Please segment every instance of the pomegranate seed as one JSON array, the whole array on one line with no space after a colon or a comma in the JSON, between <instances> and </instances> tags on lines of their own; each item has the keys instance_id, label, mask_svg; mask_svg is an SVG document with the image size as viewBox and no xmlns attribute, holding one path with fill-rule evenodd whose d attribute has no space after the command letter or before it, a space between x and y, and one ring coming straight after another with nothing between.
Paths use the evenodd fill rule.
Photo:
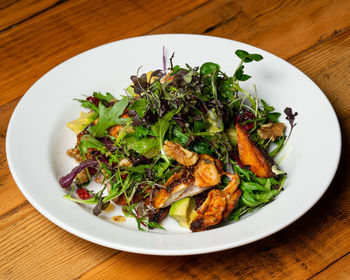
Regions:
<instances>
[{"instance_id":1,"label":"pomegranate seed","mask_svg":"<svg viewBox=\"0 0 350 280\"><path fill-rule=\"evenodd\" d=\"M97 106L98 106L99 100L99 99L92 96L90 96L85 99L93 103Z\"/></svg>"},{"instance_id":2,"label":"pomegranate seed","mask_svg":"<svg viewBox=\"0 0 350 280\"><path fill-rule=\"evenodd\" d=\"M91 197L91 196L88 192L88 191L82 188L81 188L77 190L77 195L78 195L80 199L84 200L92 198Z\"/></svg>"},{"instance_id":3,"label":"pomegranate seed","mask_svg":"<svg viewBox=\"0 0 350 280\"><path fill-rule=\"evenodd\" d=\"M244 110L240 111L239 115L236 116L236 122L240 124L244 123L245 121L255 119L255 115L251 112L247 110ZM242 125L242 128L247 131L248 131L254 128L254 122L246 122L246 123Z\"/></svg>"}]
</instances>

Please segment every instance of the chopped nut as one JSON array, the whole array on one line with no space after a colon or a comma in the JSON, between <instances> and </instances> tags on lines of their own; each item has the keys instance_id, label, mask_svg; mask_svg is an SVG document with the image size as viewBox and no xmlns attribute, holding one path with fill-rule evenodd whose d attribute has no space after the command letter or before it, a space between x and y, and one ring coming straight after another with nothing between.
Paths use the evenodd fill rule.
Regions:
<instances>
[{"instance_id":1,"label":"chopped nut","mask_svg":"<svg viewBox=\"0 0 350 280\"><path fill-rule=\"evenodd\" d=\"M76 147L74 148L70 149L69 148L66 152L67 155L71 157L80 162L81 161L83 160L82 155L81 157L80 152L78 148Z\"/></svg>"},{"instance_id":2,"label":"chopped nut","mask_svg":"<svg viewBox=\"0 0 350 280\"><path fill-rule=\"evenodd\" d=\"M199 157L197 153L189 151L178 144L167 140L164 145L163 148L166 154L170 157L174 159L181 164L186 166L190 166L194 165L198 161Z\"/></svg>"},{"instance_id":3,"label":"chopped nut","mask_svg":"<svg viewBox=\"0 0 350 280\"><path fill-rule=\"evenodd\" d=\"M276 137L279 137L284 135L285 125L284 123L269 123L261 126L257 131L260 138L265 139L270 139L273 141L275 141Z\"/></svg>"},{"instance_id":4,"label":"chopped nut","mask_svg":"<svg viewBox=\"0 0 350 280\"><path fill-rule=\"evenodd\" d=\"M120 160L118 165L120 166L118 167L132 167L133 165L133 164L130 159L126 158Z\"/></svg>"},{"instance_id":5,"label":"chopped nut","mask_svg":"<svg viewBox=\"0 0 350 280\"><path fill-rule=\"evenodd\" d=\"M76 184L81 185L86 183L89 182L89 178L85 171L86 170L83 170L79 173L78 173L75 179Z\"/></svg>"}]
</instances>

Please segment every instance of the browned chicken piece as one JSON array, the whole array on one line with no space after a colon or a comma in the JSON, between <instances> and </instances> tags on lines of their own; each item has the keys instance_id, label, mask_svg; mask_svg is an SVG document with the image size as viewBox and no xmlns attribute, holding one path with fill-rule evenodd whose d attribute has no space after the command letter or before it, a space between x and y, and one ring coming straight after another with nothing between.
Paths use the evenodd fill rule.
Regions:
<instances>
[{"instance_id":1,"label":"browned chicken piece","mask_svg":"<svg viewBox=\"0 0 350 280\"><path fill-rule=\"evenodd\" d=\"M181 164L185 166L191 166L196 164L199 158L198 154L194 152L192 152L184 148L180 145L176 143L166 140L164 146L163 144L163 148L166 154L173 159L174 159Z\"/></svg>"},{"instance_id":2,"label":"browned chicken piece","mask_svg":"<svg viewBox=\"0 0 350 280\"><path fill-rule=\"evenodd\" d=\"M275 141L276 137L280 137L284 135L285 125L284 123L269 123L261 126L257 131L258 134L260 138L265 139L270 139L273 141Z\"/></svg>"},{"instance_id":3,"label":"browned chicken piece","mask_svg":"<svg viewBox=\"0 0 350 280\"><path fill-rule=\"evenodd\" d=\"M217 189L212 189L208 194L207 198L203 204L197 209L197 215L195 219L191 222L190 227L191 231L196 232L205 230L217 224L222 221L223 216L222 215L226 207L226 198L222 195L221 191Z\"/></svg>"},{"instance_id":4,"label":"browned chicken piece","mask_svg":"<svg viewBox=\"0 0 350 280\"><path fill-rule=\"evenodd\" d=\"M239 198L241 194L241 190L238 187L240 183L240 179L238 175L236 174L222 173L227 176L230 180L229 184L222 190L222 194L225 196L226 202L226 207L223 214L223 219L227 217L230 213L236 206L238 202Z\"/></svg>"},{"instance_id":5,"label":"browned chicken piece","mask_svg":"<svg viewBox=\"0 0 350 280\"><path fill-rule=\"evenodd\" d=\"M214 189L209 192L207 197L203 204L197 209L197 215L195 219L191 222L190 228L193 232L206 230L218 224L229 215L229 214L237 205L241 192L238 188L240 182L239 177L240 176L227 173L222 173L229 177L230 181L228 185L221 191L217 189Z\"/></svg>"},{"instance_id":6,"label":"browned chicken piece","mask_svg":"<svg viewBox=\"0 0 350 280\"><path fill-rule=\"evenodd\" d=\"M250 165L251 171L259 177L264 178L273 177L274 174L268 161L260 150L251 140L248 133L238 124L236 124L237 140L237 144L238 148L239 156L241 160L244 165Z\"/></svg>"},{"instance_id":7,"label":"browned chicken piece","mask_svg":"<svg viewBox=\"0 0 350 280\"><path fill-rule=\"evenodd\" d=\"M156 208L161 208L166 207L174 203L175 201L198 194L217 185L220 181L221 176L218 169L215 164L215 160L210 156L202 154L198 157L200 158L197 163L193 168L184 168L170 177L164 186L164 188L161 188L155 195L153 201L153 206Z\"/></svg>"},{"instance_id":8,"label":"browned chicken piece","mask_svg":"<svg viewBox=\"0 0 350 280\"><path fill-rule=\"evenodd\" d=\"M161 208L166 207L170 205L175 202L188 187L193 183L194 179L189 169L184 168L172 175L165 184L164 188L160 188L158 192L155 195L153 199L153 207L157 208Z\"/></svg>"},{"instance_id":9,"label":"browned chicken piece","mask_svg":"<svg viewBox=\"0 0 350 280\"><path fill-rule=\"evenodd\" d=\"M148 217L150 222L155 222L159 224L168 214L169 212L170 206L168 207L156 209L153 209L149 215Z\"/></svg>"},{"instance_id":10,"label":"browned chicken piece","mask_svg":"<svg viewBox=\"0 0 350 280\"><path fill-rule=\"evenodd\" d=\"M147 186L149 185L139 185L138 188L132 198L130 202L132 204L140 202L142 200L144 200L145 196L150 193L150 188ZM124 193L123 193L111 201L113 201L115 204L123 206L127 206L128 204L126 197ZM149 200L149 196L147 196L148 202ZM110 191L110 189L108 186L108 191Z\"/></svg>"},{"instance_id":11,"label":"browned chicken piece","mask_svg":"<svg viewBox=\"0 0 350 280\"><path fill-rule=\"evenodd\" d=\"M221 179L221 177L219 171L215 163L215 159L210 156L205 154L201 154L200 159L194 168L195 185L201 188L218 185Z\"/></svg>"}]
</instances>

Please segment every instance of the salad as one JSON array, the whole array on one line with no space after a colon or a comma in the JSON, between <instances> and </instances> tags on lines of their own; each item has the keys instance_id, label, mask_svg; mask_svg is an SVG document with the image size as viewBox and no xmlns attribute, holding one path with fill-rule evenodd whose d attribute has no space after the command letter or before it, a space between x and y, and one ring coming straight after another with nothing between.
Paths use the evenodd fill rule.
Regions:
<instances>
[{"instance_id":1,"label":"salad","mask_svg":"<svg viewBox=\"0 0 350 280\"><path fill-rule=\"evenodd\" d=\"M244 90L240 83L252 77L244 72L245 63L258 62L264 58L258 54L251 54L243 50L236 50L235 54L239 57L240 61L232 76L222 72L219 64L207 62L198 67L173 65L174 53L170 59L170 66L167 70L163 53L163 69L131 76L132 83L125 91L125 95L119 100L109 93L96 92L84 99L76 99L85 109L78 118L66 124L78 136L75 147L67 151L67 155L75 159L79 163L71 172L59 179L60 185L70 191L64 198L79 203L94 204L93 215L99 215L112 203L120 205L126 217L136 219L139 230L164 229L160 223L168 215L177 220L180 226L187 227L193 232L206 230L217 226L226 219L238 221L240 217L273 201L283 189L287 174L280 169L274 159L285 147L294 127L296 114L289 108L283 110L290 125L289 135L285 134L286 125L278 120L281 114L265 101L257 97L256 91L252 94ZM101 187L99 191L93 191L88 187L91 180L100 183Z\"/></svg>"}]
</instances>

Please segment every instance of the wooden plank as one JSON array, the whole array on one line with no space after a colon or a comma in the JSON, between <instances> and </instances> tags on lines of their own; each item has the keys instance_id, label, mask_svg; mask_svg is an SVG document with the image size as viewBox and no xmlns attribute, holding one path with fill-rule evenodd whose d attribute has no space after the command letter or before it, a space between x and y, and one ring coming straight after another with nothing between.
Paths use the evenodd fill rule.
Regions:
<instances>
[{"instance_id":1,"label":"wooden plank","mask_svg":"<svg viewBox=\"0 0 350 280\"><path fill-rule=\"evenodd\" d=\"M150 30L176 18L209 0L184 0L174 1L169 10L169 4L161 0L148 1L146 6L143 1L116 1L112 0L100 1L77 0L65 2L38 16L33 20L27 21L12 29L0 34L0 52L2 56L0 63L0 106L24 94L27 89L39 78L45 73L61 62L81 52L105 43L146 33Z\"/></svg>"},{"instance_id":2,"label":"wooden plank","mask_svg":"<svg viewBox=\"0 0 350 280\"><path fill-rule=\"evenodd\" d=\"M122 252L108 259L100 265L81 275L79 279L95 279L99 277L103 279L218 279L307 279L348 253L350 246L350 228L348 224L350 216L350 174L349 169L345 164L341 164L336 177L329 189L321 200L305 215L299 220L285 229L271 236L257 242L241 247L221 252L196 256L174 257L145 256ZM344 137L349 144L350 137L350 117L343 122ZM350 157L350 145L344 147L344 159Z\"/></svg>"},{"instance_id":3,"label":"wooden plank","mask_svg":"<svg viewBox=\"0 0 350 280\"><path fill-rule=\"evenodd\" d=\"M39 13L48 9L61 1L55 0L2 0L0 3L0 31L12 27L14 25L24 21L25 20L34 16Z\"/></svg>"},{"instance_id":4,"label":"wooden plank","mask_svg":"<svg viewBox=\"0 0 350 280\"><path fill-rule=\"evenodd\" d=\"M349 252L335 263L328 266L323 270L310 279L314 280L318 280L339 279L350 279L350 252Z\"/></svg>"},{"instance_id":5,"label":"wooden plank","mask_svg":"<svg viewBox=\"0 0 350 280\"><path fill-rule=\"evenodd\" d=\"M7 162L5 154L5 138L0 136L0 179L1 177L0 184L0 201L3 201L0 204L0 217L6 213L13 210L21 205L27 201L20 191L14 181L10 173Z\"/></svg>"},{"instance_id":6,"label":"wooden plank","mask_svg":"<svg viewBox=\"0 0 350 280\"><path fill-rule=\"evenodd\" d=\"M273 2L266 4L264 0L257 3L250 1L237 2L233 1L221 0L204 5L199 9L193 8L200 6L205 1L176 1L171 10L167 10L167 4L163 1L150 2L143 14L142 1L138 10L133 3L127 2L119 5L118 1L108 1L103 4L107 7L102 10L98 1L79 0L65 3L37 17L35 21L26 22L13 31L0 34L0 40L3 44L2 51L8 55L0 64L0 105L22 95L29 86L42 75L54 66L66 59L80 52L104 43L132 36L147 34L151 29L155 33L171 32L192 33L203 33L221 36L242 41L262 47L284 57L293 55L317 42L320 33L325 38L336 29L340 29L349 25L349 17L345 16L347 9L346 2L342 4L337 1L308 1L297 6L289 2L279 5ZM295 21L305 25L300 26L290 25L294 27L293 32L280 32L280 16L290 12L294 17L287 16L281 17L282 22L296 17ZM257 42L255 38L263 37L270 38ZM232 33L221 32L224 27ZM179 16L193 9L195 11ZM319 16L319 20L315 20L315 14ZM305 34L305 29L311 32ZM332 19L336 13L336 20ZM93 11L97 16L91 15ZM281 42L286 43L280 47ZM283 25L289 25L289 21ZM311 31L307 29L313 27Z\"/></svg>"},{"instance_id":7,"label":"wooden plank","mask_svg":"<svg viewBox=\"0 0 350 280\"><path fill-rule=\"evenodd\" d=\"M350 25L350 1L331 1L327 0L315 1L275 1L239 1L222 0L209 3L198 10L194 10L186 15L156 29L151 33L198 33L223 37L247 43L262 48L275 54L285 59L297 54L302 50L306 49L330 36L335 32L339 32Z\"/></svg>"},{"instance_id":8,"label":"wooden plank","mask_svg":"<svg viewBox=\"0 0 350 280\"><path fill-rule=\"evenodd\" d=\"M290 59L289 62L296 66L305 73L319 86L329 99L337 114L339 119L347 119L350 115L350 94L346 94L350 86L350 29L347 30L330 40L316 46L306 51L301 55L296 56Z\"/></svg>"},{"instance_id":9,"label":"wooden plank","mask_svg":"<svg viewBox=\"0 0 350 280\"><path fill-rule=\"evenodd\" d=\"M4 218L0 218L0 241L1 247L0 260L0 279L71 279L87 270L92 268L97 265L102 261L117 253L117 251L93 244L80 238L73 236L69 233L59 228L38 213L33 207L28 204L19 211L11 215Z\"/></svg>"}]
</instances>

